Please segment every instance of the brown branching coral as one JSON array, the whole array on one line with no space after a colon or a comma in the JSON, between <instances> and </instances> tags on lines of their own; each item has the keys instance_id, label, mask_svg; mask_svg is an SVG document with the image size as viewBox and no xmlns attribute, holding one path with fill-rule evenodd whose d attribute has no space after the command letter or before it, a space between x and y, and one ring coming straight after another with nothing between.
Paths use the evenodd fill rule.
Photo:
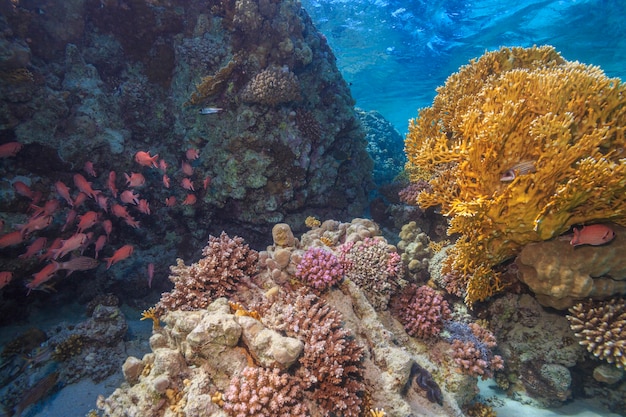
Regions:
<instances>
[{"instance_id":1,"label":"brown branching coral","mask_svg":"<svg viewBox=\"0 0 626 417\"><path fill-rule=\"evenodd\" d=\"M296 295L288 295L280 302L276 302L269 311L273 312L270 325L276 329L285 331L288 336L298 338L304 342L304 352L299 361L302 366L296 371L296 375L303 379L306 387L314 389L312 397L328 415L333 412L348 417L355 417L361 414L362 396L366 385L362 382L363 372L361 364L363 349L351 336L349 331L343 327L340 313L314 294L302 290Z\"/></svg>"},{"instance_id":2,"label":"brown branching coral","mask_svg":"<svg viewBox=\"0 0 626 417\"><path fill-rule=\"evenodd\" d=\"M214 75L209 75L202 78L199 84L197 84L195 93L194 91L186 104L194 105L198 105L203 103L211 97L219 93L226 87L229 77L237 66L236 59L229 61L227 65L223 67Z\"/></svg>"},{"instance_id":3,"label":"brown branching coral","mask_svg":"<svg viewBox=\"0 0 626 417\"><path fill-rule=\"evenodd\" d=\"M622 369L626 368L626 300L622 298L614 298L608 301L594 302L589 301L577 304L568 310L572 314L567 316L571 326L577 337L581 339L580 344L586 347L588 351L600 359L609 362Z\"/></svg>"},{"instance_id":4,"label":"brown branching coral","mask_svg":"<svg viewBox=\"0 0 626 417\"><path fill-rule=\"evenodd\" d=\"M219 238L210 235L208 245L202 250L203 258L190 266L186 266L182 259L177 259L177 265L171 267L172 273L169 278L176 284L171 292L163 294L161 299L156 306L156 313L160 314L167 310L194 310L206 308L216 298L233 294L241 281L248 278L256 272L258 256L257 252L249 248L240 237L231 238L223 231Z\"/></svg>"},{"instance_id":5,"label":"brown branching coral","mask_svg":"<svg viewBox=\"0 0 626 417\"><path fill-rule=\"evenodd\" d=\"M257 103L270 106L276 106L280 104L298 100L300 99L300 88L298 79L295 74L285 67L270 66L256 75L243 90L241 96L244 101L252 103Z\"/></svg>"},{"instance_id":6,"label":"brown branching coral","mask_svg":"<svg viewBox=\"0 0 626 417\"><path fill-rule=\"evenodd\" d=\"M299 379L285 372L281 372L278 368L270 369L255 367L245 367L241 373L233 378L229 387L223 396L223 408L229 415L239 417L252 416L259 417L282 416L305 417L309 415L308 409L302 400L303 392Z\"/></svg>"},{"instance_id":7,"label":"brown branching coral","mask_svg":"<svg viewBox=\"0 0 626 417\"><path fill-rule=\"evenodd\" d=\"M503 48L474 60L449 77L445 85L439 88L432 107L420 110L419 118L411 121L405 144L408 161L407 168L413 175L413 181L427 177L432 190L423 190L417 199L421 207L441 206L442 212L450 218L449 234L459 233L461 237L448 257L449 269L458 272L467 289L466 302L471 303L484 299L501 290L500 282L492 267L515 255L525 243L550 239L581 223L612 221L622 225L626 223L626 161L623 157L626 123L626 87L619 80L607 78L599 68L565 60L550 46L527 48Z\"/></svg>"}]
</instances>

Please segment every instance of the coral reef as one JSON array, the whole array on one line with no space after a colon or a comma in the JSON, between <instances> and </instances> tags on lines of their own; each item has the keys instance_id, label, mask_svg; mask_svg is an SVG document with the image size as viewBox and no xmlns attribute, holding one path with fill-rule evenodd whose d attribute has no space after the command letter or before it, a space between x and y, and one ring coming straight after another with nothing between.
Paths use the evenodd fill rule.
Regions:
<instances>
[{"instance_id":1,"label":"coral reef","mask_svg":"<svg viewBox=\"0 0 626 417\"><path fill-rule=\"evenodd\" d=\"M305 417L309 415L306 405L302 403L303 391L296 378L286 373L280 373L279 368L267 369L251 367L247 367L242 370L240 375L235 376L224 396L224 404L223 408L229 415L237 417L254 416L260 417L283 416Z\"/></svg>"},{"instance_id":2,"label":"coral reef","mask_svg":"<svg viewBox=\"0 0 626 417\"><path fill-rule=\"evenodd\" d=\"M566 232L572 225L611 221L623 225L626 221L622 207L626 202L625 164L620 150L625 146L626 109L624 105L624 86L619 80L607 78L599 68L565 60L550 46L526 48L502 48L474 60L449 77L444 86L440 87L431 107L421 110L417 119L411 121L406 141L407 167L414 180L427 178L432 189L422 191L417 199L421 207L441 206L441 211L450 218L449 234L457 233L461 235L449 257L449 268L457 271L467 289L466 300L469 304L485 299L503 288L492 267L515 255L522 246L530 242L547 240Z\"/></svg>"},{"instance_id":3,"label":"coral reef","mask_svg":"<svg viewBox=\"0 0 626 417\"><path fill-rule=\"evenodd\" d=\"M366 237L362 240L356 241L347 241L338 247L339 256L344 268L346 277L354 282L363 289L374 306L379 309L386 309L391 296L403 282L404 269L399 255L393 245L389 245L382 236Z\"/></svg>"},{"instance_id":4,"label":"coral reef","mask_svg":"<svg viewBox=\"0 0 626 417\"><path fill-rule=\"evenodd\" d=\"M400 240L397 245L403 264L406 266L408 274L415 279L422 278L428 270L429 260L435 251L432 250L430 246L431 241L427 234L420 229L414 220L402 226L402 228L399 234Z\"/></svg>"},{"instance_id":5,"label":"coral reef","mask_svg":"<svg viewBox=\"0 0 626 417\"><path fill-rule=\"evenodd\" d=\"M537 299L542 305L560 309L565 309L573 306L576 302L586 298L601 299L621 294L626 293L626 261L622 255L626 249L626 228L612 224L613 229L619 238L605 245L573 247L568 241L558 239L544 242L530 243L523 247L515 262L519 270L518 278L523 282L535 293Z\"/></svg>"},{"instance_id":6,"label":"coral reef","mask_svg":"<svg viewBox=\"0 0 626 417\"><path fill-rule=\"evenodd\" d=\"M483 380L493 376L493 372L504 367L502 358L498 355L494 355L492 350L496 345L496 339L490 331L475 323L448 322L445 327L448 339L452 341L452 357L462 372L472 376L480 376Z\"/></svg>"},{"instance_id":7,"label":"coral reef","mask_svg":"<svg viewBox=\"0 0 626 417\"><path fill-rule=\"evenodd\" d=\"M296 277L314 289L321 291L337 283L343 278L344 270L338 258L334 255L332 251L317 247L311 247L305 252L297 266Z\"/></svg>"},{"instance_id":8,"label":"coral reef","mask_svg":"<svg viewBox=\"0 0 626 417\"><path fill-rule=\"evenodd\" d=\"M439 293L430 287L411 284L406 288L394 303L394 308L397 312L398 317L409 335L423 339L439 335L444 326L444 322L451 318L451 311L447 302Z\"/></svg>"},{"instance_id":9,"label":"coral reef","mask_svg":"<svg viewBox=\"0 0 626 417\"><path fill-rule=\"evenodd\" d=\"M300 89L298 80L295 74L286 67L281 68L273 66L265 69L256 75L242 91L241 98L246 102L253 103L257 103L269 106L273 106L298 100L300 97Z\"/></svg>"},{"instance_id":10,"label":"coral reef","mask_svg":"<svg viewBox=\"0 0 626 417\"><path fill-rule=\"evenodd\" d=\"M163 294L156 308L158 314L168 310L192 310L205 309L214 299L227 295L232 295L236 290L238 284L256 272L258 256L257 252L249 248L240 237L231 238L224 232L218 237L210 236L207 246L202 251L203 257L197 262L187 267L179 257L176 265L171 268L173 274L169 277L174 283L174 287L171 292Z\"/></svg>"},{"instance_id":11,"label":"coral reef","mask_svg":"<svg viewBox=\"0 0 626 417\"><path fill-rule=\"evenodd\" d=\"M626 368L626 300L622 298L614 298L610 300L594 302L589 301L577 304L569 309L570 313L567 317L573 330L578 338L581 339L580 344L596 357L622 369Z\"/></svg>"}]
</instances>

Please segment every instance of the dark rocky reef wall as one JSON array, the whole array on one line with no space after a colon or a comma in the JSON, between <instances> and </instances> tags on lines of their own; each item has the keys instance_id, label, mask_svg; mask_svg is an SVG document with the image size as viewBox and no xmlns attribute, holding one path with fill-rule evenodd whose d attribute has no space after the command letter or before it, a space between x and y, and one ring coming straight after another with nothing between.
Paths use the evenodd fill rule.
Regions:
<instances>
[{"instance_id":1,"label":"dark rocky reef wall","mask_svg":"<svg viewBox=\"0 0 626 417\"><path fill-rule=\"evenodd\" d=\"M152 246L166 242L178 246L177 252L202 247L210 233L217 235L223 229L243 236L254 245L255 236L266 236L273 223L287 222L297 229L310 214L320 218L348 219L360 215L367 202L372 162L366 152L366 140L353 111L354 101L335 64L334 55L297 0L160 1L156 0L71 0L2 2L0 13L0 142L17 141L25 145L17 157L0 160L3 197L0 212L19 212L10 186L18 175L30 179L30 186L42 191L45 198L53 198L54 182L61 180L70 185L87 160L93 162L98 177L91 179L94 188L105 191L108 173L115 170L120 191L123 187L123 173L141 172L147 181L137 192L150 203L151 215L137 213L142 236L136 240ZM162 185L162 170L140 166L132 159L137 151L148 151L167 161L171 188ZM187 149L198 149L199 158L189 161L193 174L180 172ZM190 178L195 190L184 189L180 184L184 177ZM197 199L194 204L180 205L190 193ZM164 199L174 196L179 203L167 208Z\"/></svg>"}]
</instances>

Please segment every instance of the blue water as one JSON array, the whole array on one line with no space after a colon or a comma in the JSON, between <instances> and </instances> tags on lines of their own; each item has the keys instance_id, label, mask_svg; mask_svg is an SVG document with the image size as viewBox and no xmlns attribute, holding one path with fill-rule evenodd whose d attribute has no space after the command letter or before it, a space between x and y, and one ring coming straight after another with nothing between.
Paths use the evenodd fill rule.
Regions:
<instances>
[{"instance_id":1,"label":"blue water","mask_svg":"<svg viewBox=\"0 0 626 417\"><path fill-rule=\"evenodd\" d=\"M436 87L443 84L448 76L471 59L502 46L552 45L567 59L600 66L608 76L626 79L626 0L620 0L342 0L301 0L318 28L327 38L337 57L338 66L344 77L350 84L357 106L366 110L377 110L403 133L407 132L408 120L417 116L417 109L431 105Z\"/></svg>"}]
</instances>

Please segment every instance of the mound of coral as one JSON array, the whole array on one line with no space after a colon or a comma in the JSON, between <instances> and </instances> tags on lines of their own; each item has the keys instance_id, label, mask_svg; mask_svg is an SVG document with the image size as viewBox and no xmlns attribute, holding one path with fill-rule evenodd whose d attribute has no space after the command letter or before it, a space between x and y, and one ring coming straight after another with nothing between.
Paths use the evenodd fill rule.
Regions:
<instances>
[{"instance_id":1,"label":"mound of coral","mask_svg":"<svg viewBox=\"0 0 626 417\"><path fill-rule=\"evenodd\" d=\"M440 87L431 107L421 110L417 119L411 121L406 139L407 167L414 181L427 180L430 186L419 193L418 202L421 207L440 206L442 212L450 218L449 234L459 233L460 237L450 255L448 266L466 286L466 301L471 304L486 298L502 289L499 277L492 268L516 254L524 244L555 238L574 225L612 221L624 225L626 221L623 208L626 203L626 164L621 153L626 143L624 132L626 124L625 88L619 79L610 79L597 67L566 61L550 46L526 48L504 48L488 53L464 66Z\"/></svg>"}]
</instances>

